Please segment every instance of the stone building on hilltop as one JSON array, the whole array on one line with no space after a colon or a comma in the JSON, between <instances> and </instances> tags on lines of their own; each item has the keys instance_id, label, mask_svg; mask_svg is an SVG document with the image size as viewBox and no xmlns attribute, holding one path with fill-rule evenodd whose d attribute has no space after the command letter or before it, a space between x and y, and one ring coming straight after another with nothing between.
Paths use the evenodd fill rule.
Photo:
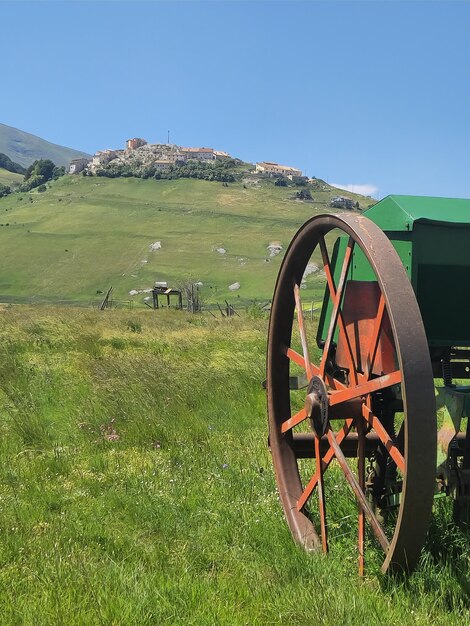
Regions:
<instances>
[{"instance_id":1,"label":"stone building on hilltop","mask_svg":"<svg viewBox=\"0 0 470 626\"><path fill-rule=\"evenodd\" d=\"M77 174L84 170L88 165L90 161L90 159L86 158L78 158L72 160L69 165L69 174Z\"/></svg>"},{"instance_id":2,"label":"stone building on hilltop","mask_svg":"<svg viewBox=\"0 0 470 626\"><path fill-rule=\"evenodd\" d=\"M207 148L203 147L201 148L197 148L183 147L180 152L185 156L185 160L198 160L202 161L215 160L215 151L211 148Z\"/></svg>"},{"instance_id":3,"label":"stone building on hilltop","mask_svg":"<svg viewBox=\"0 0 470 626\"><path fill-rule=\"evenodd\" d=\"M223 151L219 151L215 150L214 153L215 159L218 160L224 160L232 158L230 157L232 156L228 153Z\"/></svg>"},{"instance_id":4,"label":"stone building on hilltop","mask_svg":"<svg viewBox=\"0 0 470 626\"><path fill-rule=\"evenodd\" d=\"M147 141L145 139L139 138L131 138L133 139L128 139L126 142L126 149L129 150L134 150L145 145L147 145Z\"/></svg>"},{"instance_id":5,"label":"stone building on hilltop","mask_svg":"<svg viewBox=\"0 0 470 626\"><path fill-rule=\"evenodd\" d=\"M92 167L98 167L101 165L105 165L122 154L124 150L112 150L109 149L105 150L96 152L92 159L92 164L91 162Z\"/></svg>"}]
</instances>

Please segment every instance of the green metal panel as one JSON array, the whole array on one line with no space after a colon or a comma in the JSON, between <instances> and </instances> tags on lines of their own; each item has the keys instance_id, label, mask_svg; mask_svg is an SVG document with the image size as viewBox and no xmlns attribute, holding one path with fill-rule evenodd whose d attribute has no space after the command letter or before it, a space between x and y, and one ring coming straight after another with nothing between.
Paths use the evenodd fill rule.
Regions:
<instances>
[{"instance_id":1,"label":"green metal panel","mask_svg":"<svg viewBox=\"0 0 470 626\"><path fill-rule=\"evenodd\" d=\"M393 233L392 237L387 233L404 266L408 276L411 281L412 271L412 244L411 237L405 233ZM353 280L377 280L372 270L369 263L364 254L359 248L355 248L351 267L350 278Z\"/></svg>"}]
</instances>

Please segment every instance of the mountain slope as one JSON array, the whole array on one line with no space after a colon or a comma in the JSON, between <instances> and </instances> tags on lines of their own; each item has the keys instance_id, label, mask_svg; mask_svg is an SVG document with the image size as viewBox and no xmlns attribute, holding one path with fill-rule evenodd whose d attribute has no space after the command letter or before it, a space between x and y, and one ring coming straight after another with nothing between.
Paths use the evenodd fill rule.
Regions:
<instances>
[{"instance_id":1,"label":"mountain slope","mask_svg":"<svg viewBox=\"0 0 470 626\"><path fill-rule=\"evenodd\" d=\"M62 165L67 166L72 159L76 158L90 156L85 153L55 144L49 142L36 136L9 126L0 123L0 153L3 153L10 157L13 161L25 167L27 167L37 159L50 159L57 165Z\"/></svg>"},{"instance_id":2,"label":"mountain slope","mask_svg":"<svg viewBox=\"0 0 470 626\"><path fill-rule=\"evenodd\" d=\"M0 152L0 168L4 169L10 172L24 175L26 173L26 169L19 164L11 160L9 156L5 154Z\"/></svg>"},{"instance_id":3,"label":"mountain slope","mask_svg":"<svg viewBox=\"0 0 470 626\"><path fill-rule=\"evenodd\" d=\"M295 199L296 188L275 187L272 181L261 181L258 187L250 188L242 181L225 186L220 183L189 179L156 181L131 178L109 179L92 177L66 176L49 185L46 192L13 194L0 200L0 249L3 253L0 268L0 301L67 301L89 302L112 285L116 299L130 299L129 291L150 289L155 281L168 281L171 286L189 279L203 282L202 297L207 302L270 300L283 253L298 227L313 215L331 211L329 201L338 191L328 186L324 190L312 191L314 202L303 202ZM315 291L315 277L313 273L307 280L306 295ZM352 194L347 194L365 208L371 200ZM233 292L228 287L238 282L241 288ZM141 304L146 294L141 293L134 298Z\"/></svg>"}]
</instances>

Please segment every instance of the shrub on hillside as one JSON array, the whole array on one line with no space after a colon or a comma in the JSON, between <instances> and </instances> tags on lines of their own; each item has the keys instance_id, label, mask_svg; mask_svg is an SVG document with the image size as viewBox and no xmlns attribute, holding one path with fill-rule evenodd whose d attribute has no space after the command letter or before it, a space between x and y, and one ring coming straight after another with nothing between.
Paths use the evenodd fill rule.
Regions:
<instances>
[{"instance_id":1,"label":"shrub on hillside","mask_svg":"<svg viewBox=\"0 0 470 626\"><path fill-rule=\"evenodd\" d=\"M61 177L65 175L65 167L63 166L55 166L53 170L52 177L53 180L56 180Z\"/></svg>"},{"instance_id":2,"label":"shrub on hillside","mask_svg":"<svg viewBox=\"0 0 470 626\"><path fill-rule=\"evenodd\" d=\"M302 200L307 200L312 201L313 199L310 191L308 190L303 190L302 188L302 190L296 193L296 198Z\"/></svg>"},{"instance_id":3,"label":"shrub on hillside","mask_svg":"<svg viewBox=\"0 0 470 626\"><path fill-rule=\"evenodd\" d=\"M9 195L11 192L11 188L8 186L0 183L0 198Z\"/></svg>"},{"instance_id":4,"label":"shrub on hillside","mask_svg":"<svg viewBox=\"0 0 470 626\"><path fill-rule=\"evenodd\" d=\"M156 164L148 164L144 166L137 164L126 162L111 162L96 171L96 175L109 178L128 177L134 177L146 179L151 178L158 180L162 179L173 180L181 178L194 178L203 180L223 182L227 183L236 181L238 175L232 171L238 163L233 159L228 159L225 161L212 161L208 163L196 161L172 165L165 171L159 170Z\"/></svg>"},{"instance_id":5,"label":"shrub on hillside","mask_svg":"<svg viewBox=\"0 0 470 626\"><path fill-rule=\"evenodd\" d=\"M219 162L205 163L196 161L192 161L181 165L172 166L167 172L156 172L153 178L160 179L167 179L172 180L182 178L192 178L211 181L226 182L235 182L236 178L234 174L230 171L230 165L223 162Z\"/></svg>"},{"instance_id":6,"label":"shrub on hillside","mask_svg":"<svg viewBox=\"0 0 470 626\"><path fill-rule=\"evenodd\" d=\"M100 168L96 171L96 175L102 177L115 178L137 176L131 165L129 165L122 163L112 164L112 165Z\"/></svg>"},{"instance_id":7,"label":"shrub on hillside","mask_svg":"<svg viewBox=\"0 0 470 626\"><path fill-rule=\"evenodd\" d=\"M37 187L42 184L44 184L44 177L42 176L35 175L30 177L30 178L20 185L19 190L19 191L23 192L27 192Z\"/></svg>"}]
</instances>

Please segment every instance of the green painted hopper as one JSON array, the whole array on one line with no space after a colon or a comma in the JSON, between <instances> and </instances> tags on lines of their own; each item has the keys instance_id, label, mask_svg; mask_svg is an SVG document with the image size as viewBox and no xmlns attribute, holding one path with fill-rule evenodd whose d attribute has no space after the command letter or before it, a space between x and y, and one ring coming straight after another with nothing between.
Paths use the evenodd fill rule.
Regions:
<instances>
[{"instance_id":1,"label":"green painted hopper","mask_svg":"<svg viewBox=\"0 0 470 626\"><path fill-rule=\"evenodd\" d=\"M414 289L423 319L429 345L436 347L470 346L470 200L434 197L389 195L362 214L377 224L388 236L400 257ZM348 280L364 281L376 279L359 249L354 254ZM336 278L338 277L346 241L344 236L338 239L333 258ZM324 336L331 306L326 295L319 327L319 340Z\"/></svg>"},{"instance_id":2,"label":"green painted hopper","mask_svg":"<svg viewBox=\"0 0 470 626\"><path fill-rule=\"evenodd\" d=\"M470 346L470 199L390 195L363 213L385 232L396 248L411 280L422 315L429 346Z\"/></svg>"}]
</instances>

